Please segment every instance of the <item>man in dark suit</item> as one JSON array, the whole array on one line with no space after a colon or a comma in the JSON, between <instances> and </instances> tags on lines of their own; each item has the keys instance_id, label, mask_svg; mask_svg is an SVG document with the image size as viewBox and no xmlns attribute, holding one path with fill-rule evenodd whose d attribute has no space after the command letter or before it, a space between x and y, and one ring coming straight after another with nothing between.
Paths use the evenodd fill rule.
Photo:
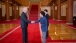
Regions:
<instances>
[{"instance_id":1,"label":"man in dark suit","mask_svg":"<svg viewBox=\"0 0 76 43\"><path fill-rule=\"evenodd\" d=\"M28 41L28 34L27 31L28 33L27 27L28 29L28 23L30 23L32 22L28 20L27 16L27 12L28 10L26 6L25 8L24 6L23 11L21 15L21 23L22 33L23 43L27 43Z\"/></svg>"},{"instance_id":2,"label":"man in dark suit","mask_svg":"<svg viewBox=\"0 0 76 43\"><path fill-rule=\"evenodd\" d=\"M47 26L50 26L49 25L49 17L48 10L46 9L43 11L45 12L45 16L47 20ZM48 38L48 27L47 27L46 38Z\"/></svg>"}]
</instances>

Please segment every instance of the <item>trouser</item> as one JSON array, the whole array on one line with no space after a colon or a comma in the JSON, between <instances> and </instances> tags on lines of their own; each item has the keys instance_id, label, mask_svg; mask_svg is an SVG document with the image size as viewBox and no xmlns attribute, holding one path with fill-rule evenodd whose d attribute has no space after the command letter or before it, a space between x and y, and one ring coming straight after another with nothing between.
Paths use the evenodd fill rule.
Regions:
<instances>
[{"instance_id":1,"label":"trouser","mask_svg":"<svg viewBox=\"0 0 76 43\"><path fill-rule=\"evenodd\" d=\"M46 43L46 32L42 32L42 43Z\"/></svg>"},{"instance_id":2,"label":"trouser","mask_svg":"<svg viewBox=\"0 0 76 43\"><path fill-rule=\"evenodd\" d=\"M23 43L27 42L28 40L28 32L27 28L22 28L22 33Z\"/></svg>"},{"instance_id":3,"label":"trouser","mask_svg":"<svg viewBox=\"0 0 76 43\"><path fill-rule=\"evenodd\" d=\"M46 38L48 37L48 27L47 27Z\"/></svg>"},{"instance_id":4,"label":"trouser","mask_svg":"<svg viewBox=\"0 0 76 43\"><path fill-rule=\"evenodd\" d=\"M46 39L48 36L48 30L46 33Z\"/></svg>"}]
</instances>

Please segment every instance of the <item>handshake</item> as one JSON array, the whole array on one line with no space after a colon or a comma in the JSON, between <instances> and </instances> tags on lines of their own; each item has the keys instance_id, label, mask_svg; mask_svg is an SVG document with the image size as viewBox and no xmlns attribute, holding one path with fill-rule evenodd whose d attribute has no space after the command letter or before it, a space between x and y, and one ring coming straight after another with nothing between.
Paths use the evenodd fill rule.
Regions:
<instances>
[{"instance_id":1,"label":"handshake","mask_svg":"<svg viewBox=\"0 0 76 43\"><path fill-rule=\"evenodd\" d=\"M31 21L31 23L35 23L35 21Z\"/></svg>"}]
</instances>

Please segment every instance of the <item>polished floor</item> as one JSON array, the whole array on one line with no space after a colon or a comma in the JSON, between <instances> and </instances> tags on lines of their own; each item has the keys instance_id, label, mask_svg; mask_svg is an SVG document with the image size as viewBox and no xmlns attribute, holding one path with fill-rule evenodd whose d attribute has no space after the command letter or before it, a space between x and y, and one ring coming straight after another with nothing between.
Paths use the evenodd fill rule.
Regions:
<instances>
[{"instance_id":1,"label":"polished floor","mask_svg":"<svg viewBox=\"0 0 76 43\"><path fill-rule=\"evenodd\" d=\"M76 30L67 26L66 24L50 24L49 29L49 34L52 40L76 40Z\"/></svg>"},{"instance_id":2,"label":"polished floor","mask_svg":"<svg viewBox=\"0 0 76 43\"><path fill-rule=\"evenodd\" d=\"M0 34L1 34L9 30L18 25L19 24L0 24Z\"/></svg>"},{"instance_id":3,"label":"polished floor","mask_svg":"<svg viewBox=\"0 0 76 43\"><path fill-rule=\"evenodd\" d=\"M49 27L49 34L52 40L76 40L76 30L69 27L65 24L50 24ZM0 24L0 34L4 33L5 32L18 25L19 24Z\"/></svg>"}]
</instances>

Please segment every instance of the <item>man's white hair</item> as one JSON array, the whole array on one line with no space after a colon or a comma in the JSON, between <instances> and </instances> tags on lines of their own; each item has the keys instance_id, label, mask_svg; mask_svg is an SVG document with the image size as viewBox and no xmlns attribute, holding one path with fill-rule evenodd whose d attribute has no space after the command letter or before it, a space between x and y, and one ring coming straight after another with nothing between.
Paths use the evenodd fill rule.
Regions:
<instances>
[{"instance_id":1,"label":"man's white hair","mask_svg":"<svg viewBox=\"0 0 76 43\"><path fill-rule=\"evenodd\" d=\"M28 9L27 7L24 7L23 10L24 13L27 13Z\"/></svg>"}]
</instances>

